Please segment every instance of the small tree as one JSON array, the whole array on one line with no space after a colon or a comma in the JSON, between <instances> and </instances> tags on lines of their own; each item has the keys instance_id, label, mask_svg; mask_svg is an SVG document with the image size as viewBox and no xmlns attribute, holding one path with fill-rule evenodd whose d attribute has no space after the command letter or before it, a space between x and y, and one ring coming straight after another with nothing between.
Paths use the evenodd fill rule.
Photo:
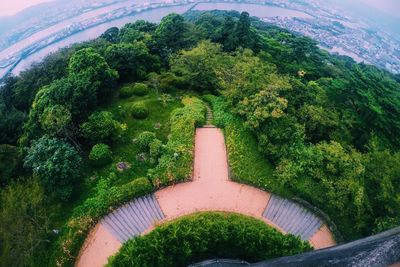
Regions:
<instances>
[{"instance_id":1,"label":"small tree","mask_svg":"<svg viewBox=\"0 0 400 267\"><path fill-rule=\"evenodd\" d=\"M117 130L120 125L117 121L113 119L112 113L105 111L101 111L99 112L95 112L89 117L88 121L82 124L81 127L84 137L92 143L97 143L109 141L117 134Z\"/></svg>"},{"instance_id":2,"label":"small tree","mask_svg":"<svg viewBox=\"0 0 400 267\"><path fill-rule=\"evenodd\" d=\"M139 147L141 151L145 152L149 151L150 147L150 145L153 141L157 140L155 133L147 131L143 131L145 132L140 133L138 137L137 138L137 144Z\"/></svg>"},{"instance_id":3,"label":"small tree","mask_svg":"<svg viewBox=\"0 0 400 267\"><path fill-rule=\"evenodd\" d=\"M90 159L93 165L101 167L111 162L112 158L112 153L109 146L105 144L97 144L93 146L89 155L89 159Z\"/></svg>"},{"instance_id":4,"label":"small tree","mask_svg":"<svg viewBox=\"0 0 400 267\"><path fill-rule=\"evenodd\" d=\"M145 104L141 102L136 102L138 103L134 103L131 107L131 112L132 116L136 119L144 119L148 117L149 113L149 111Z\"/></svg>"},{"instance_id":5,"label":"small tree","mask_svg":"<svg viewBox=\"0 0 400 267\"><path fill-rule=\"evenodd\" d=\"M48 193L54 194L54 196L63 200L67 200L70 196L72 192L74 183L80 176L81 157L74 148L68 143L62 140L55 138L51 138L47 136L44 136L32 144L28 151L27 155L24 161L24 166L30 168L36 176L37 175Z\"/></svg>"},{"instance_id":6,"label":"small tree","mask_svg":"<svg viewBox=\"0 0 400 267\"><path fill-rule=\"evenodd\" d=\"M136 42L132 43L124 43L114 44L108 47L105 52L105 57L107 61L110 66L118 71L121 79L126 80L131 80L140 79L145 77L147 71L153 68L154 63L156 62L156 58L150 54L146 46L143 42Z\"/></svg>"},{"instance_id":7,"label":"small tree","mask_svg":"<svg viewBox=\"0 0 400 267\"><path fill-rule=\"evenodd\" d=\"M144 96L148 94L149 93L149 89L147 85L143 83L136 83L133 87L133 94L137 96Z\"/></svg>"}]
</instances>

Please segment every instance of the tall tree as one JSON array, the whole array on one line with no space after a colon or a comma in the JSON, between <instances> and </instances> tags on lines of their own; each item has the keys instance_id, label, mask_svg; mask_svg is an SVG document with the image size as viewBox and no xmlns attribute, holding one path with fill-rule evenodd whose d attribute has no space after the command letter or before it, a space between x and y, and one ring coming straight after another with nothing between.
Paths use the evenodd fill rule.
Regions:
<instances>
[{"instance_id":1,"label":"tall tree","mask_svg":"<svg viewBox=\"0 0 400 267\"><path fill-rule=\"evenodd\" d=\"M71 58L68 66L69 74L84 74L88 76L93 83L99 83L98 96L100 101L106 101L112 93L115 86L115 82L118 77L117 71L110 68L106 61L95 49L91 48L83 48L85 49L78 50Z\"/></svg>"},{"instance_id":2,"label":"tall tree","mask_svg":"<svg viewBox=\"0 0 400 267\"><path fill-rule=\"evenodd\" d=\"M0 258L1 266L33 266L33 259L34 253L43 249L43 245L48 243L47 235L49 232L49 216L48 209L45 202L45 196L44 192L36 180L15 182L6 187L0 193Z\"/></svg>"},{"instance_id":3,"label":"tall tree","mask_svg":"<svg viewBox=\"0 0 400 267\"><path fill-rule=\"evenodd\" d=\"M172 13L163 18L157 28L155 32L156 38L161 45L166 49L172 52L175 52L187 47L192 44L192 42L189 30L189 26L182 16L175 13Z\"/></svg>"},{"instance_id":4,"label":"tall tree","mask_svg":"<svg viewBox=\"0 0 400 267\"><path fill-rule=\"evenodd\" d=\"M106 30L100 37L112 43L115 43L119 41L119 29L117 27L113 27L111 28Z\"/></svg>"},{"instance_id":5,"label":"tall tree","mask_svg":"<svg viewBox=\"0 0 400 267\"><path fill-rule=\"evenodd\" d=\"M149 53L148 49L143 42L135 42L132 44L123 43L119 44L115 44L108 47L105 52L105 57L107 61L111 68L115 69L119 72L121 80L135 80L144 78L146 73L153 70L157 62L157 58Z\"/></svg>"},{"instance_id":6,"label":"tall tree","mask_svg":"<svg viewBox=\"0 0 400 267\"><path fill-rule=\"evenodd\" d=\"M171 69L178 77L182 78L182 81L187 89L199 91L217 91L219 86L218 84L217 69L221 62L219 61L222 59L220 46L207 41L203 41L190 51L184 51L178 56L171 60Z\"/></svg>"},{"instance_id":7,"label":"tall tree","mask_svg":"<svg viewBox=\"0 0 400 267\"><path fill-rule=\"evenodd\" d=\"M71 195L75 183L80 176L81 157L70 144L60 139L44 136L37 141L34 142L27 152L27 156L24 160L24 166L31 169L33 173L39 177L40 181L46 189L46 192L62 200L67 200Z\"/></svg>"}]
</instances>

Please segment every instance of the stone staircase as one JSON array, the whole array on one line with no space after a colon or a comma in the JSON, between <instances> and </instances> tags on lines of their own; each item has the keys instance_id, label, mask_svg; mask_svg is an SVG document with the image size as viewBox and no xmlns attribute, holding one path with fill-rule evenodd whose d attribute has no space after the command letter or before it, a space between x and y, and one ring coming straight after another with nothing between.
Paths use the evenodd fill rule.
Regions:
<instances>
[{"instance_id":1,"label":"stone staircase","mask_svg":"<svg viewBox=\"0 0 400 267\"><path fill-rule=\"evenodd\" d=\"M278 226L286 232L300 237L303 241L308 241L313 235L323 224L322 220L318 217L298 204L293 202L290 200L281 198L275 195L271 195L271 197L264 212L263 211L263 216Z\"/></svg>"},{"instance_id":2,"label":"stone staircase","mask_svg":"<svg viewBox=\"0 0 400 267\"><path fill-rule=\"evenodd\" d=\"M206 124L202 127L207 128L214 128L216 127L212 124L213 122L213 115L211 107L207 104L206 105L207 110L206 117Z\"/></svg>"},{"instance_id":3,"label":"stone staircase","mask_svg":"<svg viewBox=\"0 0 400 267\"><path fill-rule=\"evenodd\" d=\"M101 220L101 224L105 226L121 243L123 243L134 237L139 235L154 225L154 223L165 218L165 217L154 195L152 194L146 196L140 197L133 200L120 207L109 214Z\"/></svg>"}]
</instances>

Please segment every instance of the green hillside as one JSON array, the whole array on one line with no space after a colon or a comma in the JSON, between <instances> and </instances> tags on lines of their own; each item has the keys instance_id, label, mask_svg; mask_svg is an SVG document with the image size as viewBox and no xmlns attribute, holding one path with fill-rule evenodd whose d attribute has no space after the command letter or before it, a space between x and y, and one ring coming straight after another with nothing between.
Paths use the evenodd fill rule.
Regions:
<instances>
[{"instance_id":1,"label":"green hillside","mask_svg":"<svg viewBox=\"0 0 400 267\"><path fill-rule=\"evenodd\" d=\"M330 55L317 47L316 41L267 24L244 13L216 11L212 12L191 12L184 15L170 14L158 24L141 21L110 29L95 40L74 45L50 55L16 77L9 76L0 90L0 261L7 266L72 266L88 231L103 216L126 201L169 185L191 179L195 127L205 124L207 104L213 108L214 124L224 130L232 179L287 197L303 199L324 212L336 226L343 239L347 241L377 233L400 224L400 77L370 65L358 64L348 57Z\"/></svg>"}]
</instances>

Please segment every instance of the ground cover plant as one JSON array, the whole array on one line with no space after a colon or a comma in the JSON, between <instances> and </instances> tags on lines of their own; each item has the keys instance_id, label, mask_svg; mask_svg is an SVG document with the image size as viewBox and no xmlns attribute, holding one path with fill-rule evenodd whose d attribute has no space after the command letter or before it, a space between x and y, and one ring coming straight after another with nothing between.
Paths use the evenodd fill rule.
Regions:
<instances>
[{"instance_id":1,"label":"ground cover plant","mask_svg":"<svg viewBox=\"0 0 400 267\"><path fill-rule=\"evenodd\" d=\"M258 149L257 143L251 132L243 126L243 122L238 118L226 111L226 104L223 99L213 95L205 95L204 98L206 101L210 102L213 110L214 120L214 124L218 127L224 129L225 139L229 162L230 174L230 178L238 182L255 186L270 192L278 193L278 188L273 176L274 166L264 158Z\"/></svg>"},{"instance_id":2,"label":"ground cover plant","mask_svg":"<svg viewBox=\"0 0 400 267\"><path fill-rule=\"evenodd\" d=\"M188 180L192 175L194 151L194 146L195 128L205 123L205 116L206 108L204 104L200 99L193 97L189 97L182 100L185 106L175 110L171 116L171 132L170 137L164 149L164 152L160 158L157 166L149 171L149 176L152 180L154 185L158 187Z\"/></svg>"}]
</instances>

